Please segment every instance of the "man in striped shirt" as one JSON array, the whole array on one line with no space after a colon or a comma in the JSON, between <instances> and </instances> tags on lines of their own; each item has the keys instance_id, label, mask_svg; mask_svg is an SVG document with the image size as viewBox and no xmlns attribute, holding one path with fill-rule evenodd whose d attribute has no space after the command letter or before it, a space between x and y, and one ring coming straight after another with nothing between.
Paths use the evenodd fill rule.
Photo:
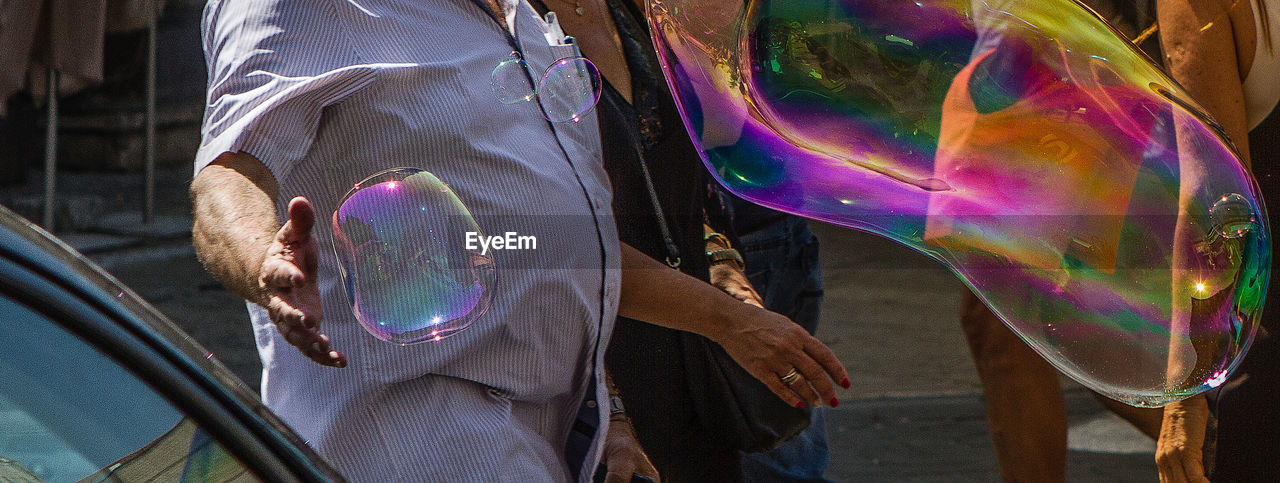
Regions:
<instances>
[{"instance_id":1,"label":"man in striped shirt","mask_svg":"<svg viewBox=\"0 0 1280 483\"><path fill-rule=\"evenodd\" d=\"M567 468L563 448L581 401L606 401L602 358L621 299L624 315L666 325L692 329L711 336L788 400L831 398L835 392L824 376L845 377L830 351L785 319L733 300L618 243L594 115L588 112L577 122L547 123L537 102L499 103L489 83L493 69L516 50L536 73L577 48L560 40L523 0L507 0L500 6L480 0L212 0L206 7L203 37L209 69L208 103L192 188L195 211L194 239L200 258L219 280L247 300L264 369L261 392L265 402L342 471L356 480L550 480L589 479L606 439L601 431L580 468ZM374 339L360 328L344 298L334 257L328 255L332 231L314 226L316 214L332 213L342 192L369 174L399 166L420 167L446 181L486 231L535 236L537 249L494 252L499 281L489 311L467 329L438 343L398 346ZM812 380L790 391L776 378L794 366ZM611 458L634 457L635 451L613 449ZM597 404L599 419L607 420L608 404Z\"/></svg>"},{"instance_id":2,"label":"man in striped shirt","mask_svg":"<svg viewBox=\"0 0 1280 483\"><path fill-rule=\"evenodd\" d=\"M569 479L561 447L592 378L597 381L595 399L605 400L600 358L617 310L620 261L607 181L599 161L594 119L552 125L544 120L536 102L500 104L489 86L491 70L511 53L510 31L469 0L385 1L212 1L205 7L204 38L210 81L203 142L196 161L196 243L202 259L218 278L247 299L264 368L261 392L266 403L348 476L360 481L457 479L541 481ZM491 309L468 329L439 343L396 346L364 334L342 295L329 229L310 229L316 213L332 213L340 196L354 183L376 171L409 165L429 170L448 183L486 230L537 236L538 249L494 253L500 276ZM514 4L506 18L524 59L539 71L574 47L548 46L543 24L525 3ZM598 460L599 440L588 463ZM323 313L324 334L315 330Z\"/></svg>"}]
</instances>

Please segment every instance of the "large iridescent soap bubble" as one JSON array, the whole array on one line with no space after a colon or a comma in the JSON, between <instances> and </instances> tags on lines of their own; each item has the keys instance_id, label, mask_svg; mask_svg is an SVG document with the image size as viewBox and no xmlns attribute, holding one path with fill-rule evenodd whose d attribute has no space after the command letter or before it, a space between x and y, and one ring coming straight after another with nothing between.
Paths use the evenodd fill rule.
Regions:
<instances>
[{"instance_id":1,"label":"large iridescent soap bubble","mask_svg":"<svg viewBox=\"0 0 1280 483\"><path fill-rule=\"evenodd\" d=\"M440 340L466 328L486 311L490 303L495 282L495 269L492 254L482 254L477 244L467 242L484 238L483 233L465 206L446 184L429 172L413 168L397 168L375 174L357 183L342 198L333 216L334 248L348 300L356 317L367 331L379 339L401 344Z\"/></svg>"},{"instance_id":2,"label":"large iridescent soap bubble","mask_svg":"<svg viewBox=\"0 0 1280 483\"><path fill-rule=\"evenodd\" d=\"M1072 0L750 0L740 3L705 0L650 0L652 31L687 127L714 176L731 191L757 204L889 237L938 260L956 272L1010 328L1057 368L1092 389L1132 405L1158 406L1220 385L1237 365L1252 340L1269 276L1270 235L1258 188L1217 125L1172 80L1092 11Z\"/></svg>"}]
</instances>

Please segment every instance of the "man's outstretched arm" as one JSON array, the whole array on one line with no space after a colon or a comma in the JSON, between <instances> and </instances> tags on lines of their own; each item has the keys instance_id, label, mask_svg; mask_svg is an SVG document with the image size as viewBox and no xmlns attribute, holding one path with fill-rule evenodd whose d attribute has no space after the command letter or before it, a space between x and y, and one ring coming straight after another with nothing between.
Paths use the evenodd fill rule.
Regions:
<instances>
[{"instance_id":1,"label":"man's outstretched arm","mask_svg":"<svg viewBox=\"0 0 1280 483\"><path fill-rule=\"evenodd\" d=\"M315 282L318 251L310 232L316 219L310 201L300 197L290 200L288 222L280 227L275 207L278 191L276 180L266 166L247 153L225 153L197 174L191 187L194 216L193 225L193 241L198 257L210 273L236 295L266 308L272 320L286 340L316 363L343 368L347 362L341 353L331 350L329 337L318 330L322 315L319 291Z\"/></svg>"}]
</instances>

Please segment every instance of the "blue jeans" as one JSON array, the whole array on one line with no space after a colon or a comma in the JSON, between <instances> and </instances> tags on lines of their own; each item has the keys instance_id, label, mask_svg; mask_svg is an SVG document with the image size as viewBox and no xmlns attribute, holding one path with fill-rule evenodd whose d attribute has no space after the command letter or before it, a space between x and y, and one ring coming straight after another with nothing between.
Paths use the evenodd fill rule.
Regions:
<instances>
[{"instance_id":1,"label":"blue jeans","mask_svg":"<svg viewBox=\"0 0 1280 483\"><path fill-rule=\"evenodd\" d=\"M819 319L822 294L822 279L818 253L818 238L811 233L805 220L794 216L788 216L779 221L749 233L739 233L739 248L745 260L747 276L764 301L766 308L790 318L811 333L815 331ZM826 481L823 476L829 457L823 408L814 408L808 428L776 449L765 453L744 453L742 459L744 481L777 482Z\"/></svg>"}]
</instances>

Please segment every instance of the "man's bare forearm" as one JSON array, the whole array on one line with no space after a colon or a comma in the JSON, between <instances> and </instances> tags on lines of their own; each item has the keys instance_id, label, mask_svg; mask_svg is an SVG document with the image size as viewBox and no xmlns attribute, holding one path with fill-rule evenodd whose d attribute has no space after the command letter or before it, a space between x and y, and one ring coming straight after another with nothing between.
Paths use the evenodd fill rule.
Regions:
<instances>
[{"instance_id":1,"label":"man's bare forearm","mask_svg":"<svg viewBox=\"0 0 1280 483\"><path fill-rule=\"evenodd\" d=\"M275 205L277 186L275 179L265 165L250 155L242 153L226 153L198 173L192 183L190 190L193 204L193 241L198 257L210 273L233 293L254 303L263 304L267 297L259 282L260 270L267 250L280 226Z\"/></svg>"}]
</instances>

